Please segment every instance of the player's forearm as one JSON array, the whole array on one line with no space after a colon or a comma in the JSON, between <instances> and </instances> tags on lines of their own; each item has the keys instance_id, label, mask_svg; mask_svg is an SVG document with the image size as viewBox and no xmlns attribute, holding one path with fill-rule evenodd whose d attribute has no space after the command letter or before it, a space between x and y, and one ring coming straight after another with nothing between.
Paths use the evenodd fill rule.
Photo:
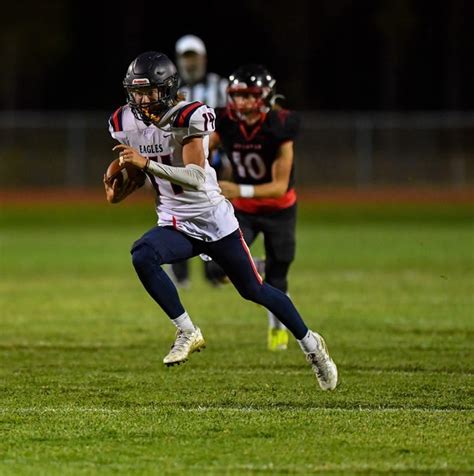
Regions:
<instances>
[{"instance_id":1,"label":"player's forearm","mask_svg":"<svg viewBox=\"0 0 474 476\"><path fill-rule=\"evenodd\" d=\"M241 197L244 198L278 198L282 196L286 193L288 186L288 182L273 182L259 185L241 184L227 181L219 181L219 185L224 196L229 199Z\"/></svg>"},{"instance_id":2,"label":"player's forearm","mask_svg":"<svg viewBox=\"0 0 474 476\"><path fill-rule=\"evenodd\" d=\"M284 195L288 188L288 183L284 182L271 182L263 184L257 185L254 186L253 195L256 198L278 198ZM241 189L241 197L243 191Z\"/></svg>"},{"instance_id":3,"label":"player's forearm","mask_svg":"<svg viewBox=\"0 0 474 476\"><path fill-rule=\"evenodd\" d=\"M201 167L195 164L189 164L184 167L176 167L163 164L153 161L148 161L145 170L156 176L181 186L186 189L199 190L204 186L206 178L205 170Z\"/></svg>"}]
</instances>

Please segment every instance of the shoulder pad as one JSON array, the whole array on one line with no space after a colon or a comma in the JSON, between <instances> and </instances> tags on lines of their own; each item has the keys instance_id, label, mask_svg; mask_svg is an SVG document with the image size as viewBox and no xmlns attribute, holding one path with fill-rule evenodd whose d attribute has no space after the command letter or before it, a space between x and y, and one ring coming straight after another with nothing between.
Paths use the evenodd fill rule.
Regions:
<instances>
[{"instance_id":1,"label":"shoulder pad","mask_svg":"<svg viewBox=\"0 0 474 476\"><path fill-rule=\"evenodd\" d=\"M137 129L138 128L146 127L142 121L137 120L132 111L128 105L124 105L116 110L109 118L109 128L110 132L124 132Z\"/></svg>"},{"instance_id":2,"label":"shoulder pad","mask_svg":"<svg viewBox=\"0 0 474 476\"><path fill-rule=\"evenodd\" d=\"M126 105L117 109L110 117L108 123L109 127L109 131L112 137L118 140L122 143L128 143L127 131L133 130L137 128L137 124L136 119L128 105Z\"/></svg>"},{"instance_id":3,"label":"shoulder pad","mask_svg":"<svg viewBox=\"0 0 474 476\"><path fill-rule=\"evenodd\" d=\"M207 135L215 130L215 113L213 108L199 102L194 102L186 105L181 108L176 115L173 122L173 128L183 129L184 137L203 135Z\"/></svg>"},{"instance_id":4,"label":"shoulder pad","mask_svg":"<svg viewBox=\"0 0 474 476\"><path fill-rule=\"evenodd\" d=\"M184 128L188 127L193 113L203 105L200 101L196 101L187 104L177 111L173 121L173 127L180 128Z\"/></svg>"},{"instance_id":5,"label":"shoulder pad","mask_svg":"<svg viewBox=\"0 0 474 476\"><path fill-rule=\"evenodd\" d=\"M284 140L294 140L299 133L300 129L300 117L296 112L285 109L281 109L274 111L275 114L280 127L278 127L280 134Z\"/></svg>"},{"instance_id":6,"label":"shoulder pad","mask_svg":"<svg viewBox=\"0 0 474 476\"><path fill-rule=\"evenodd\" d=\"M109 130L112 132L119 132L123 131L123 124L122 120L123 116L123 107L120 107L110 116L109 121Z\"/></svg>"}]
</instances>

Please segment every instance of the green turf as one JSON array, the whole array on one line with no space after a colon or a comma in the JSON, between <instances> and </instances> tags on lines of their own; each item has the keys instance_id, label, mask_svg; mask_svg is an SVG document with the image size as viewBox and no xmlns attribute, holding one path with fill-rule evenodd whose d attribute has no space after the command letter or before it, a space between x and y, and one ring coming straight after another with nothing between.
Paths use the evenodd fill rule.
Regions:
<instances>
[{"instance_id":1,"label":"green turf","mask_svg":"<svg viewBox=\"0 0 474 476\"><path fill-rule=\"evenodd\" d=\"M299 216L297 256L290 275L291 295L309 325L325 336L340 373L340 386L332 393L321 392L294 341L286 353L273 354L265 351L266 319L264 309L241 299L233 288L212 289L203 282L201 261L192 260L192 288L182 293L183 301L208 341L208 348L181 367L168 369L160 363L173 338L174 328L146 294L134 274L128 252L131 243L155 222L151 205L93 206L2 207L0 214L0 324L0 474L175 474L179 475L359 473L473 474L473 356L474 236L472 207L451 206L333 207L319 205L302 207Z\"/></svg>"}]
</instances>

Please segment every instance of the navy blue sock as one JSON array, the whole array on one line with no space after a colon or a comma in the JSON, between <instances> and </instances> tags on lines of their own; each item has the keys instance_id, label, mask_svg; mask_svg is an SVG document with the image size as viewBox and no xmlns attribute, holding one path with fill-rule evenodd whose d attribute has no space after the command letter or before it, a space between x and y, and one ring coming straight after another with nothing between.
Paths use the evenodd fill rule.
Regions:
<instances>
[{"instance_id":1,"label":"navy blue sock","mask_svg":"<svg viewBox=\"0 0 474 476\"><path fill-rule=\"evenodd\" d=\"M262 281L256 270L251 256L240 230L236 231L220 240L208 244L209 255L222 267L225 273L232 282L242 297L246 299L262 305L276 316L299 341L307 334L308 329L290 298L283 292L267 283Z\"/></svg>"},{"instance_id":2,"label":"navy blue sock","mask_svg":"<svg viewBox=\"0 0 474 476\"><path fill-rule=\"evenodd\" d=\"M267 283L263 283L256 294L252 299L265 307L275 315L288 329L292 333L296 339L300 340L307 334L308 328L301 317L290 298L286 294L270 285Z\"/></svg>"}]
</instances>

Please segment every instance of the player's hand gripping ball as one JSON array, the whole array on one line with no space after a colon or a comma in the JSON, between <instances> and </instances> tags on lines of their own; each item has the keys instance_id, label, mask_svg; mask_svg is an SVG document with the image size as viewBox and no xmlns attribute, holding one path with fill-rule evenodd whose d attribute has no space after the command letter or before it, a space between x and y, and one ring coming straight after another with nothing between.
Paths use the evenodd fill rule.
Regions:
<instances>
[{"instance_id":1,"label":"player's hand gripping ball","mask_svg":"<svg viewBox=\"0 0 474 476\"><path fill-rule=\"evenodd\" d=\"M105 178L109 185L113 186L114 181L117 180L117 185L118 189L125 189L130 181L135 183L136 188L140 187L146 182L146 174L139 168L129 163L124 163L120 166L119 157L110 163L107 169Z\"/></svg>"}]
</instances>

